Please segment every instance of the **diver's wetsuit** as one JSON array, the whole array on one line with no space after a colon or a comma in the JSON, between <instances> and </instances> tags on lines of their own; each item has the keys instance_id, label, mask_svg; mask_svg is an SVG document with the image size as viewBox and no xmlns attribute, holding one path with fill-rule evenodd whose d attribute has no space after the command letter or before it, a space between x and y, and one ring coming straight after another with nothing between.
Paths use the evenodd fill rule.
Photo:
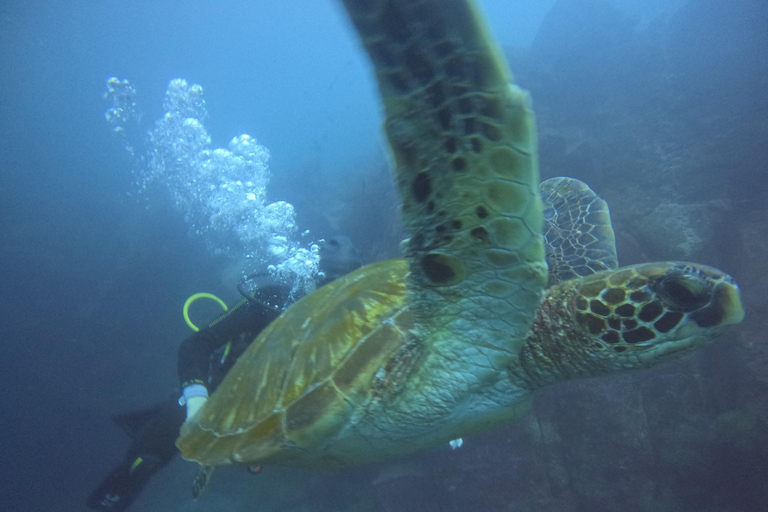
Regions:
<instances>
[{"instance_id":1,"label":"diver's wetsuit","mask_svg":"<svg viewBox=\"0 0 768 512\"><path fill-rule=\"evenodd\" d=\"M268 276L260 276L252 283L254 292L250 299L243 299L207 326L185 340L180 347L178 359L178 374L182 390L200 383L210 392L214 391L239 356L266 326L280 314L284 308L299 297L291 296L288 286L277 284ZM94 510L120 512L129 506L154 473L165 465L178 453L175 442L186 416L185 408L179 406L177 394L167 401L145 410L117 417L116 422L129 432L134 441L123 462L107 476L90 496L86 504ZM317 286L326 284L361 266L363 262L348 236L335 236L319 247L320 267L324 274Z\"/></svg>"},{"instance_id":2,"label":"diver's wetsuit","mask_svg":"<svg viewBox=\"0 0 768 512\"><path fill-rule=\"evenodd\" d=\"M178 374L182 389L191 384L202 384L212 393L239 356L264 328L280 314L289 301L289 290L287 286L270 284L258 288L258 297L254 300L243 299L207 326L186 339L179 348L178 361ZM88 506L94 510L120 512L126 509L132 502L154 473L168 463L178 452L175 442L186 416L186 410L178 404L178 393L167 401L147 409L115 418L116 422L128 431L134 441L123 462L105 478L88 499Z\"/></svg>"},{"instance_id":3,"label":"diver's wetsuit","mask_svg":"<svg viewBox=\"0 0 768 512\"><path fill-rule=\"evenodd\" d=\"M194 383L202 384L212 393L239 356L263 329L276 318L290 302L290 289L286 286L270 283L258 287L257 296L251 300L243 299L203 329L186 339L179 348L178 361L178 374L181 390ZM218 356L214 361L213 354Z\"/></svg>"}]
</instances>

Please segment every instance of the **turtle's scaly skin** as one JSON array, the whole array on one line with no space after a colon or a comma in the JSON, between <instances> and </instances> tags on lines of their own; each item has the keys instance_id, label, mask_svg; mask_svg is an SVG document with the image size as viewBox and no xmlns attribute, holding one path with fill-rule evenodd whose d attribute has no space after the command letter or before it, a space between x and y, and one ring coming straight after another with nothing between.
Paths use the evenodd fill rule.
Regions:
<instances>
[{"instance_id":1,"label":"turtle's scaly skin","mask_svg":"<svg viewBox=\"0 0 768 512\"><path fill-rule=\"evenodd\" d=\"M671 262L608 271L561 283L544 292L546 272L533 117L525 94L509 83L511 77L473 4L460 0L346 0L346 6L373 60L386 110L386 131L395 156L404 220L413 237L405 244L406 260L392 260L367 266L321 289L292 306L253 342L197 416L186 422L177 443L184 457L208 466L234 462L327 465L369 462L439 444L513 418L526 409L532 389L557 380L651 365L667 353L682 352L712 338L726 325L743 317L737 287L721 271ZM597 218L576 213L581 228L570 229L565 221L552 225L571 246L586 250L575 259L563 252L560 262L576 271L582 256L609 267L615 264L608 213L595 202ZM572 238L586 230L597 233L598 258L589 240ZM579 211L567 202L556 213ZM622 316L634 304L634 319ZM675 326L666 317L681 313ZM587 197L577 185L573 197ZM663 309L656 317L651 303Z\"/></svg>"}]
</instances>

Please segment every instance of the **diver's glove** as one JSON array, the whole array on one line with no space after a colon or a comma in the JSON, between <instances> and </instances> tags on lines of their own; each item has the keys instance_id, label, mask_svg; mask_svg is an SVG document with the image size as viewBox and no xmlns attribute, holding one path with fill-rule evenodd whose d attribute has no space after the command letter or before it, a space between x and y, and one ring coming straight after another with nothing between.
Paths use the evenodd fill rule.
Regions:
<instances>
[{"instance_id":1,"label":"diver's glove","mask_svg":"<svg viewBox=\"0 0 768 512\"><path fill-rule=\"evenodd\" d=\"M187 400L186 405L186 418L187 420L194 416L199 410L207 401L207 397L199 396L195 396Z\"/></svg>"},{"instance_id":2,"label":"diver's glove","mask_svg":"<svg viewBox=\"0 0 768 512\"><path fill-rule=\"evenodd\" d=\"M201 384L192 384L184 388L182 397L179 400L179 404L183 406L186 405L186 419L188 420L195 415L208 399L208 393L206 387Z\"/></svg>"}]
</instances>

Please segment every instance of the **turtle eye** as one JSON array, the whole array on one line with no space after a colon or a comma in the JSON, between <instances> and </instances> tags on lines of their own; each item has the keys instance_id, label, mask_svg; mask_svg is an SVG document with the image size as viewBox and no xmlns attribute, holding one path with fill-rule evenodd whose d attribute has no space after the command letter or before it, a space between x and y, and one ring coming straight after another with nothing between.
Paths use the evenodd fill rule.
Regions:
<instances>
[{"instance_id":1,"label":"turtle eye","mask_svg":"<svg viewBox=\"0 0 768 512\"><path fill-rule=\"evenodd\" d=\"M664 276L655 283L654 290L662 300L670 309L685 312L693 311L702 307L710 301L710 289L706 282L699 278L689 275L676 274Z\"/></svg>"}]
</instances>

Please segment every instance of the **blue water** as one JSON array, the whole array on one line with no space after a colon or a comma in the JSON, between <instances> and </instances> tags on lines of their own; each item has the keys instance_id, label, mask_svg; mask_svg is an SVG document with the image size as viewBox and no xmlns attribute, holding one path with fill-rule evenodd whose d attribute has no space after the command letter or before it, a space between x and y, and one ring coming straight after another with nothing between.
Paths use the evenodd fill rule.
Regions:
<instances>
[{"instance_id":1,"label":"blue water","mask_svg":"<svg viewBox=\"0 0 768 512\"><path fill-rule=\"evenodd\" d=\"M9 0L0 4L0 319L0 511L82 511L88 491L119 461L130 442L109 416L162 400L175 389L175 350L188 333L180 308L190 294L205 290L233 302L238 260L211 252L161 190L137 198L136 171L147 163L130 157L104 120L106 78L128 78L137 88L144 132L163 114L163 95L170 80L180 77L204 87L212 147L224 147L237 135L248 132L270 151L268 201L286 200L294 204L299 232L309 229L313 240L347 231L370 261L395 254L401 232L396 227L393 199L379 195L385 153L379 133L381 117L371 72L340 6L332 1L262 0L251 2L54 2ZM562 427L557 410L577 395L594 411L604 411L663 382L682 383L680 394L707 402L679 420L702 440L682 449L677 460L664 459L664 437L650 429L641 440L613 438L617 446L656 446L653 457L638 448L604 462L618 488L594 498L576 471L585 452L574 449L552 457L572 462L568 479L541 470L545 452L523 449L533 421L469 441L459 456L446 450L387 465L340 472L314 472L272 468L257 476L224 469L199 503L188 500L194 466L178 459L158 475L131 510L237 511L242 510L612 510L618 502L633 510L705 510L753 511L766 496L751 479L727 475L766 475L765 459L738 456L712 473L722 454L713 455L706 442L723 412L753 410L757 428L767 422L768 358L759 344L766 280L765 171L768 17L760 2L715 0L685 2L584 0L577 12L627 12L625 24L594 25L573 19L572 31L543 41L539 28L556 1L483 0L482 5L524 88L531 89L541 128L542 178L568 173L589 182L613 207L620 263L688 256L733 272L744 285L749 324L729 339L743 348L735 353L717 345L700 357L658 373L591 387L582 384L545 395L537 414ZM664 243L637 216L653 216L654 203L709 204L703 211L719 211L700 232L708 236L687 255ZM566 439L592 439L581 448L602 445L590 432L611 436L602 414L579 415L585 423L561 434ZM672 465L676 497L664 502L665 484L646 477L665 464ZM669 19L678 25L668 51L657 52ZM671 139L671 147L654 149L630 142L648 136L648 146ZM763 436L744 453L768 454ZM641 81L646 71L660 78L650 91ZM626 202L639 189L646 211ZM514 501L516 488L527 491L525 506ZM656 409L680 407L672 396ZM217 312L203 307L196 313L206 319ZM653 139L661 129L672 129L670 137ZM592 459L584 473L598 474ZM638 498L655 493L658 502ZM653 126L659 115L669 124ZM725 503L710 498L729 495Z\"/></svg>"}]
</instances>

